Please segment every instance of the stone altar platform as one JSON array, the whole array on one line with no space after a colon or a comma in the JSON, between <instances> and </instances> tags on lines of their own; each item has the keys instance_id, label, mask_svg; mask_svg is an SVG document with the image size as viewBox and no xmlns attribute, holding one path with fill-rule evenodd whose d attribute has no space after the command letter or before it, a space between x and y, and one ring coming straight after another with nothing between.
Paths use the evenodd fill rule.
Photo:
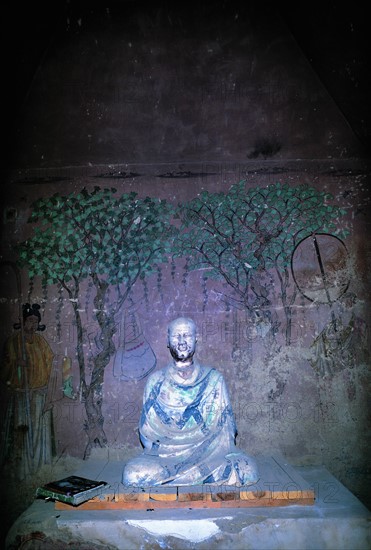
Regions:
<instances>
[{"instance_id":1,"label":"stone altar platform","mask_svg":"<svg viewBox=\"0 0 371 550\"><path fill-rule=\"evenodd\" d=\"M123 463L118 461L109 461L102 467L102 462L92 460L84 466L80 474L90 479L107 481L109 485L99 496L79 505L79 510L108 510L119 509L150 510L182 508L231 508L273 506L304 505L314 504L315 498L315 489L281 456L276 454L257 457L259 465L260 478L258 482L249 486L240 488L232 485L171 486L151 487L145 489L129 487L124 487L120 482L123 467ZM56 501L55 506L57 510L66 510L71 509L71 505Z\"/></svg>"},{"instance_id":2,"label":"stone altar platform","mask_svg":"<svg viewBox=\"0 0 371 550\"><path fill-rule=\"evenodd\" d=\"M262 472L262 478L256 490L256 497L238 499L224 488L214 498L211 491L205 492L205 500L183 501L182 506L174 506L179 497L178 491L169 498L166 491L146 495L140 502L140 508L129 506L123 496L125 492L117 477L121 471L122 463L96 460L87 461L84 467L73 473L80 476L108 481L112 486L107 493L76 507L55 502L38 499L20 516L9 531L6 542L6 550L27 549L45 549L61 550L67 548L87 550L119 550L194 549L207 550L232 548L236 550L351 550L369 550L371 546L371 512L349 491L323 467L293 467L279 459L269 456L258 459ZM276 460L276 467L269 476L266 467L273 464Z\"/></svg>"}]
</instances>

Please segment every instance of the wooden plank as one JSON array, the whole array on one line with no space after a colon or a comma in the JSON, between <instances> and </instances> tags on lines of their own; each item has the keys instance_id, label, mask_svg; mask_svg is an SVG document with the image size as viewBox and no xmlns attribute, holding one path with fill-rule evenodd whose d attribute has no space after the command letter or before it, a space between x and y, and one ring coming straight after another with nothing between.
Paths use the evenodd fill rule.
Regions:
<instances>
[{"instance_id":1,"label":"wooden plank","mask_svg":"<svg viewBox=\"0 0 371 550\"><path fill-rule=\"evenodd\" d=\"M197 501L206 502L211 500L211 493L205 489L204 485L199 486L178 486L178 502L184 502L188 503Z\"/></svg>"},{"instance_id":2,"label":"wooden plank","mask_svg":"<svg viewBox=\"0 0 371 550\"><path fill-rule=\"evenodd\" d=\"M130 491L123 492L119 491L115 494L115 502L145 502L150 500L150 494L149 490L145 490L138 488L133 487Z\"/></svg>"},{"instance_id":3,"label":"wooden plank","mask_svg":"<svg viewBox=\"0 0 371 550\"><path fill-rule=\"evenodd\" d=\"M176 501L178 497L178 492L176 486L169 487L164 487L158 486L160 487L154 487L149 489L149 495L151 500L160 501Z\"/></svg>"},{"instance_id":4,"label":"wooden plank","mask_svg":"<svg viewBox=\"0 0 371 550\"><path fill-rule=\"evenodd\" d=\"M309 490L300 491L296 490L290 491L286 490L286 491L273 490L263 491L250 491L246 490L240 492L240 500L248 500L257 501L262 499L281 500L287 500L293 503L299 501L303 499L314 499L314 495L313 491Z\"/></svg>"},{"instance_id":5,"label":"wooden plank","mask_svg":"<svg viewBox=\"0 0 371 550\"><path fill-rule=\"evenodd\" d=\"M205 490L206 494L210 494L211 501L215 502L219 502L234 501L239 500L240 491L238 487L225 485L215 486L209 485L211 486L205 486Z\"/></svg>"},{"instance_id":6,"label":"wooden plank","mask_svg":"<svg viewBox=\"0 0 371 550\"><path fill-rule=\"evenodd\" d=\"M73 509L84 510L140 510L173 509L177 508L190 509L197 509L201 508L205 509L222 508L277 507L289 506L294 504L287 499L272 499L264 498L258 501L245 500L223 501L184 501L149 501L145 502L141 501L131 502L117 501L106 501L92 500L75 507L61 502L55 502L55 510L69 510ZM313 505L313 498L307 498L294 503L298 505Z\"/></svg>"},{"instance_id":7,"label":"wooden plank","mask_svg":"<svg viewBox=\"0 0 371 550\"><path fill-rule=\"evenodd\" d=\"M240 492L240 499L243 500L248 500L255 501L268 498L267 493L267 492L262 490L256 489L242 489Z\"/></svg>"}]
</instances>

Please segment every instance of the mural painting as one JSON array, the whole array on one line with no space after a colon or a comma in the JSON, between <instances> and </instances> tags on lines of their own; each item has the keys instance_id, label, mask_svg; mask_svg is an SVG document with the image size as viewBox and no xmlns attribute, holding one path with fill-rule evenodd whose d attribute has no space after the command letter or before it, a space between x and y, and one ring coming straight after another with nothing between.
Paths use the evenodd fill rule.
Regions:
<instances>
[{"instance_id":1,"label":"mural painting","mask_svg":"<svg viewBox=\"0 0 371 550\"><path fill-rule=\"evenodd\" d=\"M285 345L291 344L292 307L297 296L297 286L290 284L290 265L295 248L302 239L315 236L317 232L337 231L336 220L345 214L346 210L328 203L332 196L308 186L291 187L287 185L275 184L262 188L247 188L243 181L232 186L227 194L202 192L201 196L180 207L180 215L183 225L176 247L176 254L182 256L187 253L191 259L187 269L206 269L209 278L226 281L229 292L222 298L235 307L244 309L258 333L263 337L270 333L271 338L266 338L267 353L271 352L277 329L273 308L275 285L279 285L278 299L281 301L285 317L284 322Z\"/></svg>"},{"instance_id":2,"label":"mural painting","mask_svg":"<svg viewBox=\"0 0 371 550\"><path fill-rule=\"evenodd\" d=\"M22 308L22 315L19 323L13 326L18 331L6 341L2 363L1 377L6 389L6 412L3 431L1 460L2 465L9 460L19 479L23 479L32 474L42 465L50 463L56 452L54 436L52 401L48 389L52 373L54 353L45 338L37 333L44 331L46 327L41 322L40 305L25 303Z\"/></svg>"},{"instance_id":3,"label":"mural painting","mask_svg":"<svg viewBox=\"0 0 371 550\"><path fill-rule=\"evenodd\" d=\"M107 445L107 438L104 431L102 411L102 391L105 369L116 352L112 339L116 330L116 316L128 298L135 283L153 271L157 262L165 261L175 228L169 224L170 206L164 201L148 198L138 199L135 193L116 195L116 189L102 189L96 187L91 191L84 189L79 193L65 196L56 194L50 198L40 199L33 205L30 222L36 225L33 236L19 246L20 263L28 268L30 277L41 276L45 285L56 285L66 294L72 307L77 334L77 347L76 352L79 370L79 394L85 405L86 415L85 429L88 439L84 456L89 457L92 447L101 447ZM93 299L95 318L99 327L99 333L95 339L97 349L94 357L91 375L88 382L84 349L86 334L81 317L81 285L87 278L94 287ZM112 287L116 292L113 300L110 294Z\"/></svg>"},{"instance_id":4,"label":"mural painting","mask_svg":"<svg viewBox=\"0 0 371 550\"><path fill-rule=\"evenodd\" d=\"M164 335L167 323L183 314L196 320L199 331L199 353L203 362L217 364L226 378L239 431L239 446L256 454L265 448L284 447L291 457L313 455L331 464L338 431L355 434L352 423L363 397L368 340L362 302L356 298L349 244L349 218L342 199L307 184L256 184L243 180L228 187L212 185L197 194L189 189L179 204L169 192L148 197L139 186L139 194L124 186L125 192L112 188L87 187L41 196L28 204L29 219L16 246L18 264L28 288L27 303L39 303L48 327L44 332L54 355L46 400L51 404L57 457L73 455L86 459L94 452L108 448L132 457L139 445L138 426L144 386L150 374L166 364ZM348 469L349 460L340 467Z\"/></svg>"},{"instance_id":5,"label":"mural painting","mask_svg":"<svg viewBox=\"0 0 371 550\"><path fill-rule=\"evenodd\" d=\"M141 327L138 313L132 309L124 311L124 319L120 333L122 340L117 347L114 358L113 367L113 376L123 380L140 380L148 375L156 366L156 357L150 344L145 336Z\"/></svg>"}]
</instances>

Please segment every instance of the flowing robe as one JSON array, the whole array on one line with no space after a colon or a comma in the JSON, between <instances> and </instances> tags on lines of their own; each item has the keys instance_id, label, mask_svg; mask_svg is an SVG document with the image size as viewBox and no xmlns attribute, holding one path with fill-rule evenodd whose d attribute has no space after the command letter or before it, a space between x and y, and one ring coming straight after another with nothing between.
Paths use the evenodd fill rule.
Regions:
<instances>
[{"instance_id":1,"label":"flowing robe","mask_svg":"<svg viewBox=\"0 0 371 550\"><path fill-rule=\"evenodd\" d=\"M3 437L0 447L0 455L1 463L5 464L8 460L12 461L18 477L22 479L33 473L42 465L50 463L55 453L55 442L52 409L48 407L47 398L48 383L52 367L52 363L54 355L48 343L41 335L33 334L31 341L25 341L25 349L27 360L27 367L19 367L19 361L22 356L22 339L20 333L16 333L5 344L4 355L1 367L1 381L7 386L7 402L5 416L3 420ZM27 368L27 383L24 376Z\"/></svg>"},{"instance_id":2,"label":"flowing robe","mask_svg":"<svg viewBox=\"0 0 371 550\"><path fill-rule=\"evenodd\" d=\"M181 378L175 367L171 365L152 374L147 383L144 394L142 411L139 428L140 438L145 449L140 456L129 461L124 467L122 481L125 486L186 485L215 484L226 484L247 485L258 481L258 474L255 461L239 450L235 444L237 432L233 413L223 375L215 369L197 364L190 380Z\"/></svg>"}]
</instances>

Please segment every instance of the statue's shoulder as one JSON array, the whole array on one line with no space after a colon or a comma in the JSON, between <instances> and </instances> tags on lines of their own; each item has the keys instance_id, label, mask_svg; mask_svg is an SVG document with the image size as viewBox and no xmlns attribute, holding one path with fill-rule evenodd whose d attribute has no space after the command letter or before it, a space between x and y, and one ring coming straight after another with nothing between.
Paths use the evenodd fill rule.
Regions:
<instances>
[{"instance_id":1,"label":"statue's shoulder","mask_svg":"<svg viewBox=\"0 0 371 550\"><path fill-rule=\"evenodd\" d=\"M206 365L200 365L200 370L202 378L208 377L209 379L218 380L224 380L223 374L217 369L214 367Z\"/></svg>"},{"instance_id":2,"label":"statue's shoulder","mask_svg":"<svg viewBox=\"0 0 371 550\"><path fill-rule=\"evenodd\" d=\"M151 373L148 377L147 381L147 385L152 387L153 386L158 382L164 379L165 378L166 368L162 368Z\"/></svg>"}]
</instances>

